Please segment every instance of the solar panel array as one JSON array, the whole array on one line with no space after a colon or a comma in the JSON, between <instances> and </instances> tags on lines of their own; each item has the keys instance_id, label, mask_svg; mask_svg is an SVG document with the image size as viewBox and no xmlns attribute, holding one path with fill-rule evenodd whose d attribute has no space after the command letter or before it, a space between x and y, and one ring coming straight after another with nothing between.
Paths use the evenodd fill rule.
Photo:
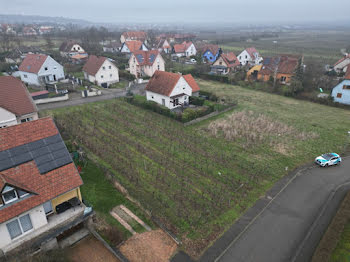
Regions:
<instances>
[{"instance_id":1,"label":"solar panel array","mask_svg":"<svg viewBox=\"0 0 350 262\"><path fill-rule=\"evenodd\" d=\"M40 173L43 174L68 164L72 162L72 159L60 135L58 134L53 136L49 137L36 141L23 145L19 146L6 150L0 152L0 171L2 171L19 165L30 161L34 160L38 168Z\"/></svg>"},{"instance_id":2,"label":"solar panel array","mask_svg":"<svg viewBox=\"0 0 350 262\"><path fill-rule=\"evenodd\" d=\"M154 61L156 56L153 54L151 54L149 58L150 62L153 63L153 61Z\"/></svg>"},{"instance_id":3,"label":"solar panel array","mask_svg":"<svg viewBox=\"0 0 350 262\"><path fill-rule=\"evenodd\" d=\"M137 56L137 60L141 63L145 62L144 61L144 59L143 55L139 54L137 55L135 56Z\"/></svg>"}]
</instances>

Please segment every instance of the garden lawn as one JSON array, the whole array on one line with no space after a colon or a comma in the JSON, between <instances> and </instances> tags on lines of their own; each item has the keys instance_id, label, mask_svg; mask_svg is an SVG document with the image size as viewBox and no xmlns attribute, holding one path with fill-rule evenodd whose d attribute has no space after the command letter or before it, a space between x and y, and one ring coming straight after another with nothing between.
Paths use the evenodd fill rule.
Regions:
<instances>
[{"instance_id":1,"label":"garden lawn","mask_svg":"<svg viewBox=\"0 0 350 262\"><path fill-rule=\"evenodd\" d=\"M293 169L312 160L321 153L334 151L341 153L344 149L350 125L350 111L335 108L214 82L198 80L200 87L204 90L215 92L218 96L237 101L238 107L234 110L185 128L181 123L161 115L133 106L119 99L54 110L46 113L54 115L56 124L64 136L68 136L87 149L99 164L110 170L114 177L118 181L147 209L182 239L183 247L192 257L197 257L251 206L279 179ZM106 180L101 188L95 188L92 176L91 183L85 181L93 196L110 183ZM225 121L244 121L245 128L238 127L239 123L234 123L231 130ZM109 204L109 200L99 208L105 211L117 203ZM215 133L212 124L217 128L223 124L227 126ZM268 125L260 129L256 125Z\"/></svg>"},{"instance_id":2,"label":"garden lawn","mask_svg":"<svg viewBox=\"0 0 350 262\"><path fill-rule=\"evenodd\" d=\"M88 161L85 167L82 163L77 163L77 166L81 164L82 168L81 176L83 180L84 184L81 188L81 192L84 200L87 204L92 206L97 215L105 220L110 226L114 226L118 228L123 233L125 238L131 235L118 221L109 214L110 210L117 206L122 204L129 208L133 212L143 220L147 223L152 226L152 223L144 217L144 215L128 200L117 190L114 187L111 182L107 179L102 170L91 161ZM136 231L140 233L144 231L143 227L137 226Z\"/></svg>"},{"instance_id":3,"label":"garden lawn","mask_svg":"<svg viewBox=\"0 0 350 262\"><path fill-rule=\"evenodd\" d=\"M348 222L345 226L340 238L340 239L336 247L333 251L331 256L329 262L350 262L350 222Z\"/></svg>"}]
</instances>

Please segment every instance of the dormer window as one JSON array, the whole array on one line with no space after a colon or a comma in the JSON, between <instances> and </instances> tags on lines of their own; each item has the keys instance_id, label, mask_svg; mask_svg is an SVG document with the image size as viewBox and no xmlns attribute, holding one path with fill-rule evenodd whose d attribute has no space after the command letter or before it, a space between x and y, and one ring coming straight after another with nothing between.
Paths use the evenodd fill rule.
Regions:
<instances>
[{"instance_id":1,"label":"dormer window","mask_svg":"<svg viewBox=\"0 0 350 262\"><path fill-rule=\"evenodd\" d=\"M18 197L17 193L15 189L9 186L6 186L3 191L2 194L2 198L4 203L7 204L11 203L12 202L17 200L18 198Z\"/></svg>"}]
</instances>

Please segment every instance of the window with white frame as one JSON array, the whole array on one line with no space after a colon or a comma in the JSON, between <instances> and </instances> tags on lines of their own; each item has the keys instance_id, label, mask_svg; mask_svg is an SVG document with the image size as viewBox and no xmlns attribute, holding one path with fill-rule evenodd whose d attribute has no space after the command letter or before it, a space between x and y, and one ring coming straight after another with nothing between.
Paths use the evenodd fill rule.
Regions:
<instances>
[{"instance_id":1,"label":"window with white frame","mask_svg":"<svg viewBox=\"0 0 350 262\"><path fill-rule=\"evenodd\" d=\"M3 189L2 193L2 197L4 204L8 204L12 202L17 200L18 198L17 192L16 191L13 187L7 186Z\"/></svg>"},{"instance_id":2,"label":"window with white frame","mask_svg":"<svg viewBox=\"0 0 350 262\"><path fill-rule=\"evenodd\" d=\"M103 75L101 75L101 78L103 78Z\"/></svg>"},{"instance_id":3,"label":"window with white frame","mask_svg":"<svg viewBox=\"0 0 350 262\"><path fill-rule=\"evenodd\" d=\"M29 214L22 216L6 224L6 226L10 235L11 239L13 239L29 231L33 228L30 216Z\"/></svg>"},{"instance_id":4,"label":"window with white frame","mask_svg":"<svg viewBox=\"0 0 350 262\"><path fill-rule=\"evenodd\" d=\"M111 65L110 64L109 69L112 69Z\"/></svg>"},{"instance_id":5,"label":"window with white frame","mask_svg":"<svg viewBox=\"0 0 350 262\"><path fill-rule=\"evenodd\" d=\"M105 70L105 66L101 67L104 69L102 70Z\"/></svg>"}]
</instances>

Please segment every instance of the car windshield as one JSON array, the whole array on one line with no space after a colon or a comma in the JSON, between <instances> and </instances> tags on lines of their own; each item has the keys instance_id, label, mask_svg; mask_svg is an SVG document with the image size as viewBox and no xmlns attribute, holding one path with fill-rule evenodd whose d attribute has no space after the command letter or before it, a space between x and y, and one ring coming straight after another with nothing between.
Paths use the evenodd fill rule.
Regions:
<instances>
[{"instance_id":1,"label":"car windshield","mask_svg":"<svg viewBox=\"0 0 350 262\"><path fill-rule=\"evenodd\" d=\"M329 160L333 157L335 156L332 154L323 154L322 157L327 160Z\"/></svg>"}]
</instances>

